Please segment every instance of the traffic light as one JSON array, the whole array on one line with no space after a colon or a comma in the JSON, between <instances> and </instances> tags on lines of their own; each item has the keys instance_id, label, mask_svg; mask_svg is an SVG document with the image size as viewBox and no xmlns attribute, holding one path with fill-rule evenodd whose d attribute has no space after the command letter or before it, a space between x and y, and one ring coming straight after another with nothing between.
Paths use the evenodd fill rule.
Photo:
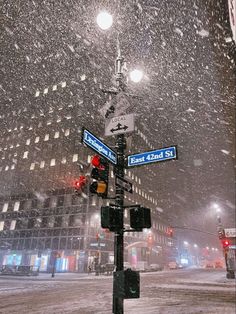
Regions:
<instances>
[{"instance_id":1,"label":"traffic light","mask_svg":"<svg viewBox=\"0 0 236 314\"><path fill-rule=\"evenodd\" d=\"M114 289L113 289L115 297L124 299L139 298L140 296L140 276L139 272L131 270L132 269L126 269L128 270L117 271L113 273L114 279Z\"/></svg>"},{"instance_id":2,"label":"traffic light","mask_svg":"<svg viewBox=\"0 0 236 314\"><path fill-rule=\"evenodd\" d=\"M123 214L121 210L115 207L109 206L102 206L101 209L101 227L104 228L108 229L111 231L115 231L119 230L123 228Z\"/></svg>"},{"instance_id":3,"label":"traffic light","mask_svg":"<svg viewBox=\"0 0 236 314\"><path fill-rule=\"evenodd\" d=\"M147 239L148 247L152 247L153 243L153 238L152 234L149 234Z\"/></svg>"},{"instance_id":4,"label":"traffic light","mask_svg":"<svg viewBox=\"0 0 236 314\"><path fill-rule=\"evenodd\" d=\"M173 236L173 230L170 226L167 230L167 233L170 238L174 237Z\"/></svg>"},{"instance_id":5,"label":"traffic light","mask_svg":"<svg viewBox=\"0 0 236 314\"><path fill-rule=\"evenodd\" d=\"M84 187L86 186L87 180L86 176L82 175L76 180L75 180L74 184L75 192L78 194L83 191Z\"/></svg>"},{"instance_id":6,"label":"traffic light","mask_svg":"<svg viewBox=\"0 0 236 314\"><path fill-rule=\"evenodd\" d=\"M151 215L150 210L149 208L141 207L136 207L131 209L130 210L130 226L137 231L142 231L143 228L151 228Z\"/></svg>"},{"instance_id":7,"label":"traffic light","mask_svg":"<svg viewBox=\"0 0 236 314\"><path fill-rule=\"evenodd\" d=\"M224 240L223 238L222 243L224 249L228 248L230 244L229 240L225 239Z\"/></svg>"},{"instance_id":8,"label":"traffic light","mask_svg":"<svg viewBox=\"0 0 236 314\"><path fill-rule=\"evenodd\" d=\"M96 194L100 197L105 198L107 197L108 190L109 170L109 164L107 160L98 155L96 155L92 157L91 163L93 167L92 171L91 172L91 177L93 181L90 185L90 191L92 194Z\"/></svg>"}]
</instances>

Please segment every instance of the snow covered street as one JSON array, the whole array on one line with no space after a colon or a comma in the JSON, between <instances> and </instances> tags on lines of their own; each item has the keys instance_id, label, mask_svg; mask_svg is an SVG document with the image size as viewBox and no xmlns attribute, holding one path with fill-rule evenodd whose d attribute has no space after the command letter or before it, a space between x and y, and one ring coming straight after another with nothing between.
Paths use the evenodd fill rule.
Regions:
<instances>
[{"instance_id":1,"label":"snow covered street","mask_svg":"<svg viewBox=\"0 0 236 314\"><path fill-rule=\"evenodd\" d=\"M225 270L190 269L179 270L145 273L141 273L141 299L125 300L124 305L125 313L162 314L171 313L176 314L194 314L198 313L211 314L219 313L235 314L235 280L231 280L225 279ZM112 277L88 275L70 274L57 274L54 279L50 277L50 274L40 274L40 276L27 278L0 277L0 313L33 313L37 314L57 313L104 314L112 312Z\"/></svg>"}]
</instances>

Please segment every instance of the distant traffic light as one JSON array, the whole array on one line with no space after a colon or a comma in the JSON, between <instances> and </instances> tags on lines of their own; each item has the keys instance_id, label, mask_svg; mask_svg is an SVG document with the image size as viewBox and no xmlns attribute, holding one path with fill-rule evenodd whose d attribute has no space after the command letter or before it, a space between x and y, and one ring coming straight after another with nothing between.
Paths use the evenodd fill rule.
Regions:
<instances>
[{"instance_id":1,"label":"distant traffic light","mask_svg":"<svg viewBox=\"0 0 236 314\"><path fill-rule=\"evenodd\" d=\"M151 217L150 210L149 208L141 207L130 208L130 226L137 231L142 231L142 229L147 228L151 228Z\"/></svg>"},{"instance_id":2,"label":"distant traffic light","mask_svg":"<svg viewBox=\"0 0 236 314\"><path fill-rule=\"evenodd\" d=\"M172 238L173 236L173 229L170 227L168 227L167 232L168 236Z\"/></svg>"},{"instance_id":3,"label":"distant traffic light","mask_svg":"<svg viewBox=\"0 0 236 314\"><path fill-rule=\"evenodd\" d=\"M75 192L78 194L82 192L83 192L84 187L86 186L87 180L86 176L82 175L76 180L75 180L74 184Z\"/></svg>"},{"instance_id":4,"label":"distant traffic light","mask_svg":"<svg viewBox=\"0 0 236 314\"><path fill-rule=\"evenodd\" d=\"M149 234L147 239L148 247L151 247L153 244L153 238L152 234Z\"/></svg>"},{"instance_id":5,"label":"distant traffic light","mask_svg":"<svg viewBox=\"0 0 236 314\"><path fill-rule=\"evenodd\" d=\"M92 194L96 194L100 197L105 198L107 197L108 190L109 170L109 164L107 160L98 155L96 155L92 157L91 163L93 167L92 171L91 172L91 178L93 181L90 185L90 191Z\"/></svg>"},{"instance_id":6,"label":"distant traffic light","mask_svg":"<svg viewBox=\"0 0 236 314\"><path fill-rule=\"evenodd\" d=\"M230 244L229 240L225 239L223 239L222 242L223 248L227 248Z\"/></svg>"}]
</instances>

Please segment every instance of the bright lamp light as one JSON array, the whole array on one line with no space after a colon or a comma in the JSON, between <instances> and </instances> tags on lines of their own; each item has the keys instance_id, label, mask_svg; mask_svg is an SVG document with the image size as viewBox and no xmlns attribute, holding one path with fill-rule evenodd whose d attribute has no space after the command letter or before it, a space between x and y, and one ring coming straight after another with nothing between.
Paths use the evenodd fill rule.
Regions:
<instances>
[{"instance_id":1,"label":"bright lamp light","mask_svg":"<svg viewBox=\"0 0 236 314\"><path fill-rule=\"evenodd\" d=\"M140 70L134 69L136 70L131 71L130 74L130 79L135 83L137 83L141 81L143 77L143 72Z\"/></svg>"},{"instance_id":2,"label":"bright lamp light","mask_svg":"<svg viewBox=\"0 0 236 314\"><path fill-rule=\"evenodd\" d=\"M98 25L102 30L106 30L110 28L113 23L113 20L112 15L111 15L107 12L105 11L103 11L99 13L96 20Z\"/></svg>"}]
</instances>

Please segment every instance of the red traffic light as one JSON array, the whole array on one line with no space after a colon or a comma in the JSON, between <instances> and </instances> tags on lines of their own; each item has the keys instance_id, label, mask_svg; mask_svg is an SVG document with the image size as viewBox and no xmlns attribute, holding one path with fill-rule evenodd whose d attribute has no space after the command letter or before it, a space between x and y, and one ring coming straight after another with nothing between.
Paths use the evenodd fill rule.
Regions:
<instances>
[{"instance_id":1,"label":"red traffic light","mask_svg":"<svg viewBox=\"0 0 236 314\"><path fill-rule=\"evenodd\" d=\"M74 184L76 189L81 189L84 185L85 187L86 181L86 177L82 175L83 176L80 176L78 180L76 180Z\"/></svg>"},{"instance_id":2,"label":"red traffic light","mask_svg":"<svg viewBox=\"0 0 236 314\"><path fill-rule=\"evenodd\" d=\"M101 157L98 155L96 155L92 157L91 162L91 163L94 167L99 168L101 164Z\"/></svg>"},{"instance_id":3,"label":"red traffic light","mask_svg":"<svg viewBox=\"0 0 236 314\"><path fill-rule=\"evenodd\" d=\"M224 248L228 247L230 243L229 242L228 240L224 240L223 239L222 244Z\"/></svg>"}]
</instances>

